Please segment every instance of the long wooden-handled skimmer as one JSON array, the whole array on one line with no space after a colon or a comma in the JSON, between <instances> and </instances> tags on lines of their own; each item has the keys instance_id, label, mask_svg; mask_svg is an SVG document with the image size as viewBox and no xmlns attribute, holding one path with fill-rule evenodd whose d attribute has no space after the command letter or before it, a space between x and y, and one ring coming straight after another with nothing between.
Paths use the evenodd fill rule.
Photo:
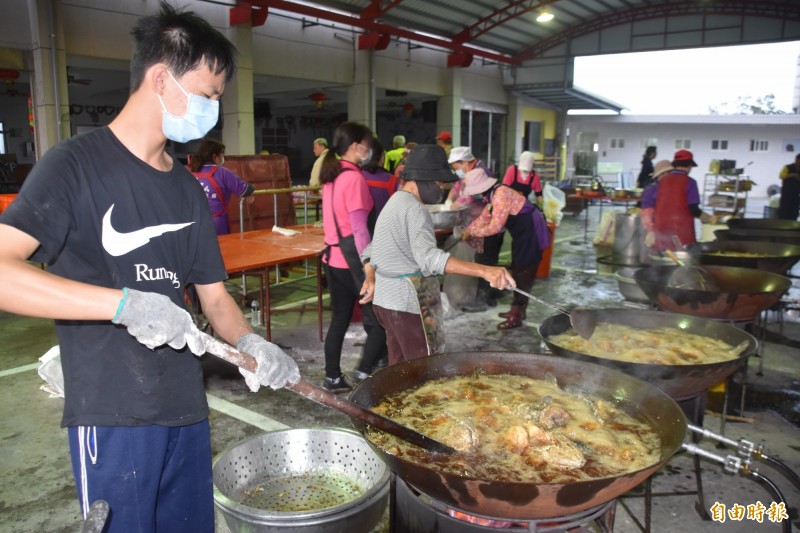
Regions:
<instances>
[{"instance_id":1,"label":"long wooden-handled skimmer","mask_svg":"<svg viewBox=\"0 0 800 533\"><path fill-rule=\"evenodd\" d=\"M510 289L526 297L550 308L569 317L571 325L578 335L587 340L591 338L596 326L596 316L593 310L575 309L569 312L551 303L546 301L515 287L510 287Z\"/></svg>"},{"instance_id":2,"label":"long wooden-handled skimmer","mask_svg":"<svg viewBox=\"0 0 800 533\"><path fill-rule=\"evenodd\" d=\"M427 450L437 453L455 453L455 449L432 438L358 405L329 391L301 379L297 384L288 384L284 387L313 401L342 412L347 415L365 422L370 425L400 438ZM242 352L211 336L201 332L205 348L207 352L250 372L255 372L258 363L252 355Z\"/></svg>"}]
</instances>

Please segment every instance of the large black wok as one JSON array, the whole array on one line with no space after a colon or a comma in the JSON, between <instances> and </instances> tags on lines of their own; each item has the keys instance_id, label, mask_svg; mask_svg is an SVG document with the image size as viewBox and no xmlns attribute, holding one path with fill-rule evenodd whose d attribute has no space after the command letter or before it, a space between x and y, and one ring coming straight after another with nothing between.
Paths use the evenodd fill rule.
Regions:
<instances>
[{"instance_id":1,"label":"large black wok","mask_svg":"<svg viewBox=\"0 0 800 533\"><path fill-rule=\"evenodd\" d=\"M653 266L639 269L633 275L634 281L652 303L667 311L705 318L743 321L755 319L760 313L774 305L793 284L789 278L770 272L745 268L721 266L703 266L704 270L715 279L721 291L703 291L669 287L668 282L678 266Z\"/></svg>"},{"instance_id":2,"label":"large black wok","mask_svg":"<svg viewBox=\"0 0 800 533\"><path fill-rule=\"evenodd\" d=\"M438 355L404 362L382 369L360 384L349 397L352 401L369 409L389 394L414 388L430 380L443 377L469 375L478 370L487 374L514 374L537 378L555 377L560 385L576 386L593 395L613 401L637 419L647 421L658 433L662 441L661 460L645 469L614 477L562 484L541 484L497 481L463 477L438 471L432 466L424 466L387 453L373 444L375 450L398 476L428 495L467 512L513 519L530 519L558 517L593 507L614 499L642 482L670 458L681 446L686 429L686 421L680 408L665 394L656 387L611 369L579 361L538 354L490 352L469 352ZM352 418L353 423L360 432L365 433L365 423Z\"/></svg>"},{"instance_id":3,"label":"large black wok","mask_svg":"<svg viewBox=\"0 0 800 533\"><path fill-rule=\"evenodd\" d=\"M658 387L677 402L695 398L714 385L724 380L745 364L747 357L755 353L758 343L753 336L741 329L729 324L686 315L647 310L619 309L597 309L597 324L621 324L643 329L669 327L682 329L686 332L718 339L735 347L746 341L746 347L738 358L728 361L707 364L687 365L666 365L624 362L578 353L556 345L549 339L570 329L569 321L558 315L551 316L544 320L539 327L539 333L551 351L555 354L608 366L644 380Z\"/></svg>"},{"instance_id":4,"label":"large black wok","mask_svg":"<svg viewBox=\"0 0 800 533\"><path fill-rule=\"evenodd\" d=\"M734 229L756 229L769 230L792 231L800 231L800 221L783 220L783 219L732 218L726 222L728 227Z\"/></svg>"},{"instance_id":5,"label":"large black wok","mask_svg":"<svg viewBox=\"0 0 800 533\"><path fill-rule=\"evenodd\" d=\"M783 243L798 246L800 246L800 232L779 230L753 229L735 228L737 229L722 229L714 231L716 238L721 241L747 241L770 242Z\"/></svg>"},{"instance_id":6,"label":"large black wok","mask_svg":"<svg viewBox=\"0 0 800 533\"><path fill-rule=\"evenodd\" d=\"M729 266L764 270L784 275L800 258L800 247L782 243L758 242L714 241L689 244L685 247L695 264ZM752 254L759 254L759 256L735 255L724 255L737 253Z\"/></svg>"}]
</instances>

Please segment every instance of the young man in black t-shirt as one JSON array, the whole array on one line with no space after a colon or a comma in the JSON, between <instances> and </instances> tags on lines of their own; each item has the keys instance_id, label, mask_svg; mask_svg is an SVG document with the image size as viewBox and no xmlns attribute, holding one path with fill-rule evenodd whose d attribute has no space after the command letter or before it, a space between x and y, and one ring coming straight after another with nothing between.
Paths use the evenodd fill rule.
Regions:
<instances>
[{"instance_id":1,"label":"young man in black t-shirt","mask_svg":"<svg viewBox=\"0 0 800 533\"><path fill-rule=\"evenodd\" d=\"M110 125L57 145L37 163L16 200L0 217L0 310L56 319L64 378L65 402L62 425L68 428L71 458L84 517L93 500L107 500L111 510L106 531L214 531L214 517L208 413L199 358L204 351L202 337L183 306L183 290L188 282L195 285L207 319L223 339L257 358L258 369L244 376L253 391L261 384L276 388L300 379L297 365L287 354L255 334L222 283L226 276L205 194L195 178L164 150L168 139L179 142L202 137L218 120L218 100L236 68L235 48L225 37L193 13L178 12L163 2L159 14L142 18L133 28L132 89L128 102ZM28 259L48 263L48 272L26 263Z\"/></svg>"}]
</instances>

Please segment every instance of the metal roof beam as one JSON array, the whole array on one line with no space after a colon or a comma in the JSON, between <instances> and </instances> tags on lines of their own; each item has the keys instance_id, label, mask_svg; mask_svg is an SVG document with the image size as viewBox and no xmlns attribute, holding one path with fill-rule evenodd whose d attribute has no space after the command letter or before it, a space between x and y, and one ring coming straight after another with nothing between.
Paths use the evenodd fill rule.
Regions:
<instances>
[{"instance_id":1,"label":"metal roof beam","mask_svg":"<svg viewBox=\"0 0 800 533\"><path fill-rule=\"evenodd\" d=\"M725 2L715 2L711 4L701 4L694 1L682 1L648 5L611 13L591 20L586 20L572 26L567 30L544 39L513 57L519 63L542 56L546 51L580 36L623 24L631 24L647 20L662 18L667 19L677 16L694 15L706 16L715 15L737 15L743 17L748 16L800 21L800 3L791 1L773 1L729 0Z\"/></svg>"},{"instance_id":2,"label":"metal roof beam","mask_svg":"<svg viewBox=\"0 0 800 533\"><path fill-rule=\"evenodd\" d=\"M362 10L359 14L360 17L367 20L376 20L389 11L404 1L402 0L372 0L369 5Z\"/></svg>"},{"instance_id":3,"label":"metal roof beam","mask_svg":"<svg viewBox=\"0 0 800 533\"><path fill-rule=\"evenodd\" d=\"M266 9L271 8L351 26L370 31L407 39L458 53L480 57L504 64L516 64L511 56L458 43L446 38L434 36L365 19L358 16L351 16L306 4L302 4L284 0L252 0L252 4Z\"/></svg>"}]
</instances>

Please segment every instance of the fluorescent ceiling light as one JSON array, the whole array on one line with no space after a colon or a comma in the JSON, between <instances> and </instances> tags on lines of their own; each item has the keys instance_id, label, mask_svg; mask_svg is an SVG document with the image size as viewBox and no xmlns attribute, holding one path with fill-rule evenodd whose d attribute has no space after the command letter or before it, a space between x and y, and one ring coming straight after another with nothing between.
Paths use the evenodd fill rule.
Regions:
<instances>
[{"instance_id":1,"label":"fluorescent ceiling light","mask_svg":"<svg viewBox=\"0 0 800 533\"><path fill-rule=\"evenodd\" d=\"M538 22L548 22L554 19L554 14L546 10L545 10L541 12L540 13L535 20Z\"/></svg>"}]
</instances>

